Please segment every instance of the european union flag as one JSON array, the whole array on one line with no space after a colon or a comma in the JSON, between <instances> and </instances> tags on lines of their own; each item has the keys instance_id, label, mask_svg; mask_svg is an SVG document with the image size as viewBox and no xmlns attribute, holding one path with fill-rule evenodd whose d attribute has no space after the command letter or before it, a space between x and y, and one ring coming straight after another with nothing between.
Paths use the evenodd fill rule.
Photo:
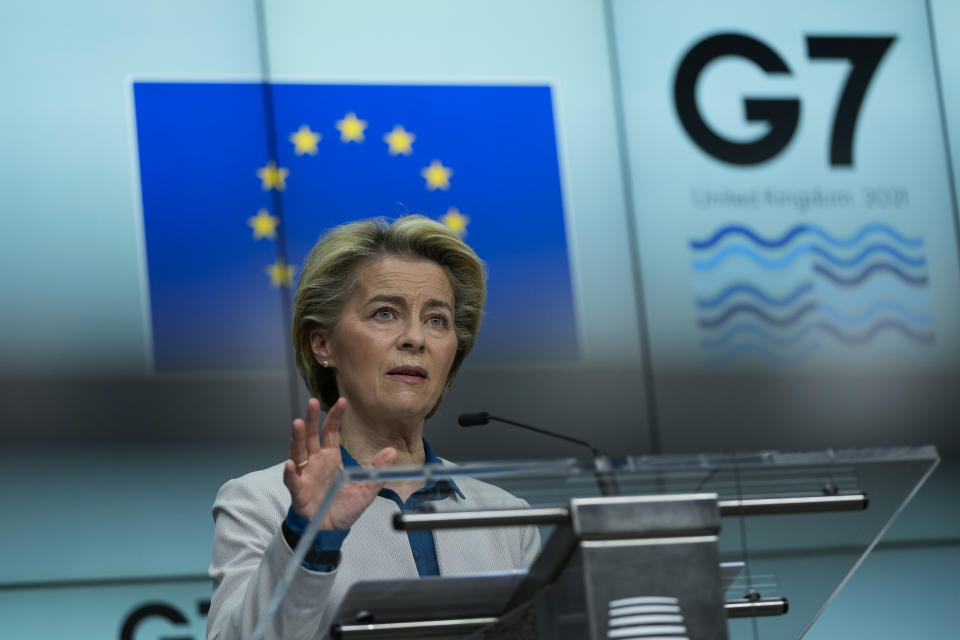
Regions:
<instances>
[{"instance_id":1,"label":"european union flag","mask_svg":"<svg viewBox=\"0 0 960 640\"><path fill-rule=\"evenodd\" d=\"M488 307L473 362L553 362L579 358L550 87L542 86L435 86L137 82L134 92L155 366L158 371L282 369L290 341L277 289L293 287L305 254L327 228L358 218L424 213L458 231L490 266ZM286 261L278 257L277 242L284 241ZM276 145L267 143L272 127Z\"/></svg>"}]
</instances>

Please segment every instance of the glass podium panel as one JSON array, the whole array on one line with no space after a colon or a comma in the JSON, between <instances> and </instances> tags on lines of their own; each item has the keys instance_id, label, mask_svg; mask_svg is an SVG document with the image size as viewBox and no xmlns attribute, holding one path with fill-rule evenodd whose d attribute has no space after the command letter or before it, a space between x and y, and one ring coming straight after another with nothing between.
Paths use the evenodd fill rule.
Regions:
<instances>
[{"instance_id":1,"label":"glass podium panel","mask_svg":"<svg viewBox=\"0 0 960 640\"><path fill-rule=\"evenodd\" d=\"M404 517L432 520L484 516L503 526L538 524L543 550L560 523L569 521L570 500L608 495L637 496L716 494L720 509L719 559L728 566L723 572L728 614L732 602L785 598L790 605L783 615L728 619L729 638L793 639L802 637L940 461L934 446L913 447L632 457L588 461L573 459L526 462L470 463L456 466L394 467L378 469L347 468L336 478L322 509L332 503L339 488L351 482L418 483L426 485L448 479L463 484L478 480L493 485L525 501L529 508L462 513L462 502L452 498L433 501ZM254 638L262 638L284 597L306 551L299 544L261 614ZM519 590L517 575L497 578L506 590ZM323 515L321 510L307 528L303 539L311 539ZM381 525L393 529L397 516ZM504 515L520 518L515 523L502 520ZM500 601L511 601L507 592ZM811 500L821 506L803 505Z\"/></svg>"}]
</instances>

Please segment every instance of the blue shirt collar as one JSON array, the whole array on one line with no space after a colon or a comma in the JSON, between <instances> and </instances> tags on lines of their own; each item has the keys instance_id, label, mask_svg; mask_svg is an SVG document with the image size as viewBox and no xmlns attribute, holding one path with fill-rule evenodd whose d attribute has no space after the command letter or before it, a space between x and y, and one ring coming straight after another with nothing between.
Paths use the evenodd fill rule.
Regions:
<instances>
[{"instance_id":1,"label":"blue shirt collar","mask_svg":"<svg viewBox=\"0 0 960 640\"><path fill-rule=\"evenodd\" d=\"M425 455L425 460L426 464L431 464L442 465L443 461L437 457L432 448L424 438L423 443ZM439 485L443 484L447 485L462 498L466 497L451 478L446 480L436 481L428 484L424 489L428 490L433 489L435 485ZM360 466L358 463L341 444L340 447L342 460L344 467L356 467Z\"/></svg>"}]
</instances>

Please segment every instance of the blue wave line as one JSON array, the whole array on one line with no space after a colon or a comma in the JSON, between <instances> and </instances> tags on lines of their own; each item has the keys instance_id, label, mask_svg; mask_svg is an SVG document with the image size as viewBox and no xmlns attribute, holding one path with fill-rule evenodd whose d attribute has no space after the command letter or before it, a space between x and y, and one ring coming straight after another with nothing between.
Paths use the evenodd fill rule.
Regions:
<instances>
[{"instance_id":1,"label":"blue wave line","mask_svg":"<svg viewBox=\"0 0 960 640\"><path fill-rule=\"evenodd\" d=\"M730 328L720 335L702 339L700 343L704 349L714 349L722 346L731 340L742 334L758 336L771 344L784 346L795 343L815 329L818 324L814 322L806 325L789 336L781 336L775 335L760 325L748 322L744 322Z\"/></svg>"},{"instance_id":2,"label":"blue wave line","mask_svg":"<svg viewBox=\"0 0 960 640\"><path fill-rule=\"evenodd\" d=\"M818 263L814 265L814 271L841 286L857 286L870 277L877 273L883 272L887 272L891 273L907 284L913 286L924 286L929 282L926 274L919 276L912 276L899 269L897 266L883 262L870 265L859 274L846 278L834 273L827 267Z\"/></svg>"},{"instance_id":3,"label":"blue wave line","mask_svg":"<svg viewBox=\"0 0 960 640\"><path fill-rule=\"evenodd\" d=\"M757 355L770 362L778 364L790 363L802 360L818 349L820 345L816 342L810 343L798 349L793 353L787 356L782 356L771 353L761 345L747 342L739 345L733 348L721 356L707 360L707 364L715 366L725 364L742 356L748 354Z\"/></svg>"},{"instance_id":4,"label":"blue wave line","mask_svg":"<svg viewBox=\"0 0 960 640\"><path fill-rule=\"evenodd\" d=\"M817 309L842 324L849 326L859 325L869 320L874 316L883 311L895 311L900 315L919 324L929 325L934 321L931 313L921 313L908 309L896 301L888 300L878 300L861 313L854 315L847 315L831 306L820 301L817 305Z\"/></svg>"},{"instance_id":5,"label":"blue wave line","mask_svg":"<svg viewBox=\"0 0 960 640\"><path fill-rule=\"evenodd\" d=\"M781 248L803 233L810 233L815 235L833 246L844 248L855 245L868 235L872 233L883 233L905 245L912 247L919 247L923 245L923 239L919 237L909 238L902 235L890 226L880 223L872 223L864 226L852 236L846 239L839 239L831 235L819 226L808 224L799 224L794 226L778 239L765 239L749 228L743 225L733 224L722 227L706 240L699 241L691 239L690 246L695 250L707 250L728 235L736 234L745 236L758 245L767 248Z\"/></svg>"},{"instance_id":6,"label":"blue wave line","mask_svg":"<svg viewBox=\"0 0 960 640\"><path fill-rule=\"evenodd\" d=\"M749 247L738 245L724 248L711 258L703 260L693 260L692 265L697 271L706 271L714 268L732 256L741 255L746 256L760 266L769 269L781 269L789 265L799 257L811 253L815 254L839 267L848 267L858 265L868 256L877 252L887 253L907 265L920 267L926 264L925 258L921 257L916 258L904 255L889 245L881 244L870 245L861 250L855 257L848 259L838 258L819 246L807 244L796 247L787 255L776 259L772 259L762 256Z\"/></svg>"},{"instance_id":7,"label":"blue wave line","mask_svg":"<svg viewBox=\"0 0 960 640\"><path fill-rule=\"evenodd\" d=\"M818 323L819 328L826 331L842 342L852 345L864 344L868 342L883 329L895 329L914 341L920 343L933 344L936 335L932 332L919 333L904 324L892 319L885 319L872 326L860 335L852 336L845 334L839 329L825 322Z\"/></svg>"},{"instance_id":8,"label":"blue wave line","mask_svg":"<svg viewBox=\"0 0 960 640\"><path fill-rule=\"evenodd\" d=\"M809 312L818 311L830 316L833 320L846 326L859 326L870 320L879 313L886 311L893 311L906 319L919 324L928 325L933 323L932 314L913 311L893 300L878 300L860 313L851 315L842 312L830 305L822 302L809 302L796 309L793 313L785 316L775 316L770 314L762 307L748 303L739 303L729 307L717 316L698 319L700 328L713 329L720 327L737 314L748 314L753 315L772 326L786 327L794 324Z\"/></svg>"},{"instance_id":9,"label":"blue wave line","mask_svg":"<svg viewBox=\"0 0 960 640\"><path fill-rule=\"evenodd\" d=\"M743 303L731 306L721 314L713 318L701 318L697 323L701 328L712 329L723 325L734 315L740 313L746 313L754 315L763 320L769 325L785 327L793 324L805 315L816 310L818 306L813 301L802 306L789 315L784 317L771 316L758 307L747 303Z\"/></svg>"},{"instance_id":10,"label":"blue wave line","mask_svg":"<svg viewBox=\"0 0 960 640\"><path fill-rule=\"evenodd\" d=\"M741 334L754 335L774 345L782 346L796 343L814 330L820 330L829 333L839 341L849 345L858 345L867 343L883 330L889 329L898 331L906 337L918 343L929 344L933 343L936 335L932 332L923 332L917 331L905 324L893 319L884 319L860 333L846 333L829 322L821 320L809 323L789 336L780 336L774 335L761 326L756 324L744 323L734 326L718 337L701 340L701 346L708 349L716 349Z\"/></svg>"},{"instance_id":11,"label":"blue wave line","mask_svg":"<svg viewBox=\"0 0 960 640\"><path fill-rule=\"evenodd\" d=\"M762 290L748 283L737 283L728 287L712 298L698 298L696 302L697 306L702 309L714 308L733 295L740 292L748 293L770 305L782 307L793 303L797 298L813 289L813 284L805 281L787 296L782 298L775 298Z\"/></svg>"},{"instance_id":12,"label":"blue wave line","mask_svg":"<svg viewBox=\"0 0 960 640\"><path fill-rule=\"evenodd\" d=\"M925 288L915 288L905 285L898 280L886 280L876 279L859 287L853 288L844 288L835 286L831 281L821 281L816 283L813 290L816 300L831 304L838 308L860 308L874 301L882 299L895 300L911 309L932 309L932 300L929 290Z\"/></svg>"}]
</instances>

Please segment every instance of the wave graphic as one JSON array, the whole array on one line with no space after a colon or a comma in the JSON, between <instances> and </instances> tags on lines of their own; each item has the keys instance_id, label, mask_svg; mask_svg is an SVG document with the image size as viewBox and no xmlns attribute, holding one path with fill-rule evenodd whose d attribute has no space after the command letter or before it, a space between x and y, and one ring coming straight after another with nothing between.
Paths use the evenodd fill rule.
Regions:
<instances>
[{"instance_id":1,"label":"wave graphic","mask_svg":"<svg viewBox=\"0 0 960 640\"><path fill-rule=\"evenodd\" d=\"M747 293L771 306L782 307L790 305L803 295L813 290L813 284L809 282L802 283L791 293L784 297L776 298L749 283L742 282L731 285L713 297L707 298L697 298L696 303L700 309L711 309L718 306L737 293Z\"/></svg>"},{"instance_id":2,"label":"wave graphic","mask_svg":"<svg viewBox=\"0 0 960 640\"><path fill-rule=\"evenodd\" d=\"M691 265L695 274L693 297L700 346L706 363L717 366L748 359L784 365L804 359L819 350L840 345L854 349L883 349L894 346L928 354L936 339L924 238L911 236L882 221L864 224L848 235L837 234L815 224L797 223L777 234L763 235L741 223L720 225L707 236L689 239Z\"/></svg>"},{"instance_id":3,"label":"wave graphic","mask_svg":"<svg viewBox=\"0 0 960 640\"><path fill-rule=\"evenodd\" d=\"M747 342L734 347L719 357L705 359L708 365L716 366L727 364L739 358L749 355L754 355L773 364L791 364L804 360L821 347L818 342L811 342L798 348L789 354L783 355L773 353L763 345Z\"/></svg>"},{"instance_id":4,"label":"wave graphic","mask_svg":"<svg viewBox=\"0 0 960 640\"><path fill-rule=\"evenodd\" d=\"M911 247L920 247L924 244L921 237L906 237L888 225L880 223L872 223L864 226L851 237L844 239L837 238L818 226L810 224L797 224L779 238L773 239L765 239L749 228L743 225L735 224L723 226L707 239L699 241L691 239L690 244L692 249L700 251L709 249L729 235L741 235L751 240L756 244L765 248L779 249L783 247L802 234L812 234L831 245L840 248L847 248L855 245L863 240L867 236L874 233L881 233L902 244Z\"/></svg>"},{"instance_id":5,"label":"wave graphic","mask_svg":"<svg viewBox=\"0 0 960 640\"><path fill-rule=\"evenodd\" d=\"M884 331L896 331L908 339L921 344L932 344L935 340L935 334L931 331L919 331L901 322L891 319L885 319L859 332L847 332L827 321L822 320L809 323L789 336L775 335L760 325L749 323L742 323L731 328L719 336L702 340L701 345L708 349L720 348L738 336L745 335L755 336L773 345L784 346L795 344L814 331L822 331L831 335L840 342L850 346L859 346L870 342L875 336Z\"/></svg>"},{"instance_id":6,"label":"wave graphic","mask_svg":"<svg viewBox=\"0 0 960 640\"><path fill-rule=\"evenodd\" d=\"M813 266L814 272L841 286L850 287L858 286L871 277L881 273L891 273L906 284L916 287L921 287L928 284L928 278L925 274L918 276L913 276L900 269L895 265L883 262L879 262L870 265L858 274L848 277L841 276L831 271L829 267L818 263Z\"/></svg>"},{"instance_id":7,"label":"wave graphic","mask_svg":"<svg viewBox=\"0 0 960 640\"><path fill-rule=\"evenodd\" d=\"M814 254L824 259L838 267L849 267L858 265L865 259L875 253L886 253L908 266L922 267L926 264L926 258L907 256L889 245L877 243L867 246L852 258L847 259L839 258L817 245L810 244L798 246L781 258L768 258L761 255L749 247L737 245L724 248L711 258L702 260L693 260L692 265L696 271L705 271L713 269L734 256L745 256L761 267L768 269L782 269L790 265L797 259L808 254Z\"/></svg>"},{"instance_id":8,"label":"wave graphic","mask_svg":"<svg viewBox=\"0 0 960 640\"><path fill-rule=\"evenodd\" d=\"M893 300L879 300L870 305L867 309L857 314L847 314L824 302L808 302L787 315L779 316L768 313L763 307L747 303L733 305L716 316L703 318L698 321L700 327L706 329L715 329L724 325L732 318L739 314L753 315L771 326L786 327L793 325L810 312L818 311L831 317L835 322L848 326L860 326L869 321L878 314L887 311L892 311L910 321L920 324L928 325L933 322L932 314L913 311Z\"/></svg>"}]
</instances>

